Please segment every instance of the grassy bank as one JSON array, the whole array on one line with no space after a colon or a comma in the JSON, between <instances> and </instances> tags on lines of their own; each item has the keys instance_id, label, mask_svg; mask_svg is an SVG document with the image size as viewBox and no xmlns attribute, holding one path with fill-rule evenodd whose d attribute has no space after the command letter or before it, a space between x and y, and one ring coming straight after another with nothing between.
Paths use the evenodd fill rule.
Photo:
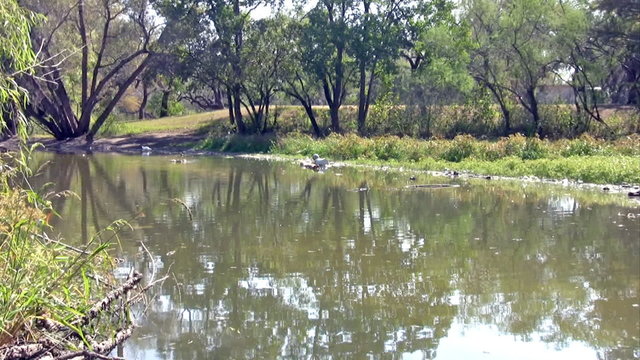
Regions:
<instances>
[{"instance_id":1,"label":"grassy bank","mask_svg":"<svg viewBox=\"0 0 640 360\"><path fill-rule=\"evenodd\" d=\"M423 170L448 170L466 171L478 174L512 176L535 176L543 178L580 180L586 182L620 184L625 183L640 184L640 136L634 135L621 138L615 141L605 141L586 136L571 140L548 141L516 135L496 140L478 140L470 136L459 136L451 140L421 140L391 136L368 138L362 138L355 135L333 135L321 140L298 134L281 137L244 137L233 135L205 139L201 144L202 149L231 152L258 152L309 157L315 153L331 159L363 162L379 165L388 165Z\"/></svg>"},{"instance_id":2,"label":"grassy bank","mask_svg":"<svg viewBox=\"0 0 640 360\"><path fill-rule=\"evenodd\" d=\"M356 161L426 170L442 170L447 169L491 175L520 176L534 176L556 179L569 179L597 183L629 183L640 184L640 136L637 132L638 117L631 109L609 110L607 120L616 136L599 136L604 130L600 124L591 124L591 131L573 139L546 140L518 135L480 140L470 135L455 135L452 131L474 125L477 132L495 133L499 123L497 117L488 122L465 118L458 107L447 107L438 110L442 112L432 126L437 136L431 140L386 135L363 138L353 134L355 126L354 109L346 107L341 111L347 135L334 134L320 140L309 137L310 125L301 107L280 105L277 109L277 128L266 135L239 136L233 134L226 109L207 113L162 119L117 123L104 134L112 136L133 136L157 133L188 133L202 139L196 146L198 149L224 152L267 153L300 156L309 156L316 153L334 160ZM372 135L382 130L388 133L404 128L401 123L384 121L374 112L371 118ZM561 134L560 127L572 127L570 122L562 123L571 116L554 115L546 125ZM327 108L317 106L316 111L321 126L328 124ZM564 114L570 109L565 106L547 106L546 110Z\"/></svg>"}]
</instances>

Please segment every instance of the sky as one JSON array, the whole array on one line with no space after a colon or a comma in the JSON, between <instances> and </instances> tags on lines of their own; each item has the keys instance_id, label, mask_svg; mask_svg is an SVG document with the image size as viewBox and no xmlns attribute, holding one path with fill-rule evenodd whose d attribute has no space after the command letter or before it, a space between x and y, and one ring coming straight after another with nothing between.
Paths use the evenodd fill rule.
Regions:
<instances>
[{"instance_id":1,"label":"sky","mask_svg":"<svg viewBox=\"0 0 640 360\"><path fill-rule=\"evenodd\" d=\"M273 9L269 6L261 5L251 12L251 17L257 20L261 19L266 18L273 14ZM303 10L307 11L314 7L318 0L311 0L306 2ZM283 8L287 11L293 9L293 0L285 0Z\"/></svg>"}]
</instances>

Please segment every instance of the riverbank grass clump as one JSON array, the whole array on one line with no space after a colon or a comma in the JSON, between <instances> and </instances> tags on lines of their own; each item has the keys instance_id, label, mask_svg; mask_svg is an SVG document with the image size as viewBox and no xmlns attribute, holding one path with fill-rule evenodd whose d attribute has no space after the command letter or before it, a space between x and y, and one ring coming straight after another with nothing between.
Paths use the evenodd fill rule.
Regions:
<instances>
[{"instance_id":1,"label":"riverbank grass clump","mask_svg":"<svg viewBox=\"0 0 640 360\"><path fill-rule=\"evenodd\" d=\"M640 184L640 136L636 135L627 136L614 141L601 140L585 135L577 139L552 141L531 137L525 137L518 134L495 140L480 140L467 135L459 136L451 140L438 139L424 140L391 136L364 138L351 134L342 136L334 134L324 139L314 139L305 135L292 135L279 138L270 151L279 154L309 156L315 153L337 160L355 160L376 163L390 164L424 170L449 170L466 171L478 174L513 176L535 176L543 178L561 179L565 178L595 183L611 183L616 184L629 183Z\"/></svg>"}]
</instances>

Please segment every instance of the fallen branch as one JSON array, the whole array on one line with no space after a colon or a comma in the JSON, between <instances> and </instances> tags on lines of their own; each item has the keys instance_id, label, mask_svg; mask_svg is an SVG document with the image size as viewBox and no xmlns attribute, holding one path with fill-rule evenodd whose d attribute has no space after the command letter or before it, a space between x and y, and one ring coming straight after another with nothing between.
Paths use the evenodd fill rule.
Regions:
<instances>
[{"instance_id":1,"label":"fallen branch","mask_svg":"<svg viewBox=\"0 0 640 360\"><path fill-rule=\"evenodd\" d=\"M54 347L55 345L51 340L47 339L43 339L42 341L35 343L31 343L13 346L0 349L0 360L21 359L29 359L34 357L46 350L46 349Z\"/></svg>"},{"instance_id":2,"label":"fallen branch","mask_svg":"<svg viewBox=\"0 0 640 360\"><path fill-rule=\"evenodd\" d=\"M96 344L92 344L93 350L96 352L104 354L109 353L119 344L123 343L127 339L132 335L133 328L132 324L126 328L119 330L113 338Z\"/></svg>"},{"instance_id":3,"label":"fallen branch","mask_svg":"<svg viewBox=\"0 0 640 360\"><path fill-rule=\"evenodd\" d=\"M100 342L92 341L90 334L84 334L84 339L87 339L90 349L86 349L87 345L81 341L82 337L75 329L81 328L102 315L112 313L110 309L113 302L119 299L123 300L123 306L127 307L131 302L126 295L139 285L143 277L139 272L133 272L129 278L117 288L111 291L103 298L95 303L88 312L71 323L74 326L66 326L46 317L39 318L35 323L37 328L45 334L36 342L18 344L0 348L0 360L18 360L35 358L51 360L84 359L120 359L107 356L116 346L122 343L132 335L133 325L128 321L129 325L117 331L110 339ZM137 291L133 299L139 299L141 293L151 287L157 281ZM70 345L64 343L72 337L80 342ZM69 347L77 349L69 352ZM158 280L163 281L166 277Z\"/></svg>"},{"instance_id":4,"label":"fallen branch","mask_svg":"<svg viewBox=\"0 0 640 360\"><path fill-rule=\"evenodd\" d=\"M124 358L106 356L93 351L83 350L68 353L55 357L44 357L40 360L65 360L72 359L76 358L91 359L95 358L103 360L124 360Z\"/></svg>"},{"instance_id":5,"label":"fallen branch","mask_svg":"<svg viewBox=\"0 0 640 360\"><path fill-rule=\"evenodd\" d=\"M109 305L118 298L122 297L135 287L143 278L142 273L134 272L130 278L126 281L119 287L115 289L110 292L101 300L94 304L90 310L82 317L75 323L81 325L86 325L90 321L98 316L101 311L106 310Z\"/></svg>"}]
</instances>

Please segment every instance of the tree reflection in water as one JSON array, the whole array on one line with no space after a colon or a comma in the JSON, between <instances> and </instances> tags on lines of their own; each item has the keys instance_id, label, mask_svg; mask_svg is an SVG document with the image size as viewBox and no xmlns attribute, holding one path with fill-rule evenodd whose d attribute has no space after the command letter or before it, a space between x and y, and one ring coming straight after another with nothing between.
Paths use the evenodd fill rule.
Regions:
<instances>
[{"instance_id":1,"label":"tree reflection in water","mask_svg":"<svg viewBox=\"0 0 640 360\"><path fill-rule=\"evenodd\" d=\"M126 345L129 356L185 359L236 358L401 358L403 353L420 353L423 358L436 357L440 341L448 336L454 321L469 326L490 325L523 341L544 341L559 349L583 341L601 358L632 358L639 349L640 314L638 292L640 279L639 217L621 215L638 212L637 208L591 199L588 195L546 186L486 183L439 190L407 190L402 175L343 169L318 174L286 164L233 159L200 158L186 164L173 164L161 157L57 156L38 182L55 181L58 190L72 189L82 198L57 198L55 205L61 215L54 225L71 241L82 242L116 218L130 219L135 231L123 232L118 256L125 258L123 274L132 266L149 275L153 265L173 274L172 279L153 291L154 299L135 337ZM177 197L193 211L193 220L182 205L170 201ZM139 251L140 241L152 252L152 259Z\"/></svg>"}]
</instances>

